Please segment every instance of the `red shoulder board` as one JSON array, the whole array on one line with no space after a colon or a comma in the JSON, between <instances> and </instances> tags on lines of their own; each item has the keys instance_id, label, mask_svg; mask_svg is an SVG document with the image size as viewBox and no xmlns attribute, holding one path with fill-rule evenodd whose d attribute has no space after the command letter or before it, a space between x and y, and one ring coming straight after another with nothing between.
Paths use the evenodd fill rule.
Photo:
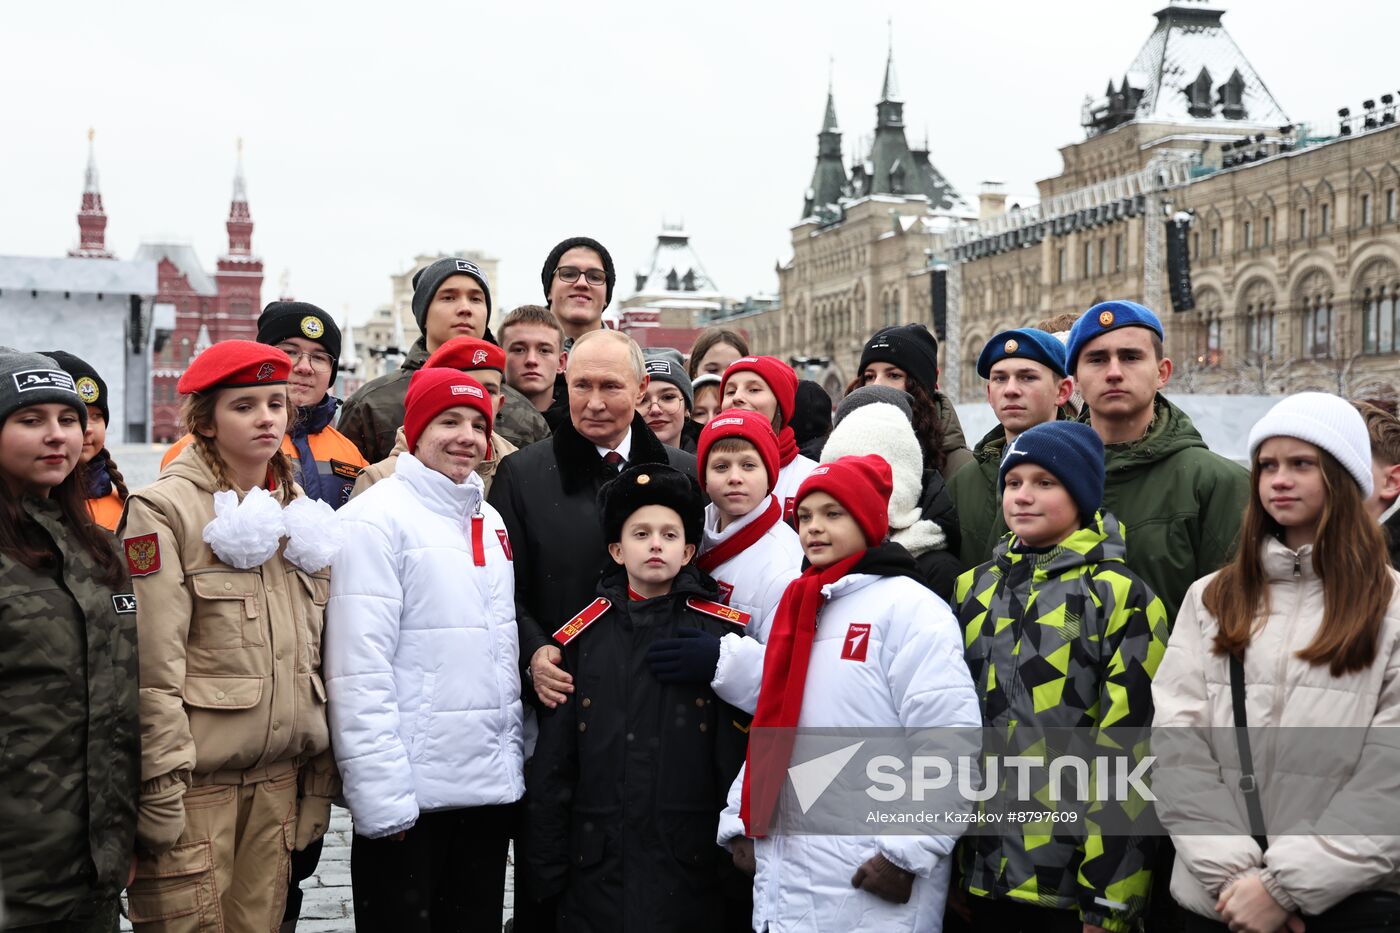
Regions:
<instances>
[{"instance_id":1,"label":"red shoulder board","mask_svg":"<svg viewBox=\"0 0 1400 933\"><path fill-rule=\"evenodd\" d=\"M161 556L158 537L156 532L124 539L124 552L127 560L129 573L132 577L149 575L161 570Z\"/></svg>"},{"instance_id":2,"label":"red shoulder board","mask_svg":"<svg viewBox=\"0 0 1400 933\"><path fill-rule=\"evenodd\" d=\"M695 598L687 599L687 606L694 610L720 619L741 628L745 628L751 620L750 614L713 601Z\"/></svg>"},{"instance_id":3,"label":"red shoulder board","mask_svg":"<svg viewBox=\"0 0 1400 933\"><path fill-rule=\"evenodd\" d=\"M610 600L599 597L585 609L571 619L554 633L553 638L561 645L566 645L585 630L590 625L604 614L611 606Z\"/></svg>"}]
</instances>

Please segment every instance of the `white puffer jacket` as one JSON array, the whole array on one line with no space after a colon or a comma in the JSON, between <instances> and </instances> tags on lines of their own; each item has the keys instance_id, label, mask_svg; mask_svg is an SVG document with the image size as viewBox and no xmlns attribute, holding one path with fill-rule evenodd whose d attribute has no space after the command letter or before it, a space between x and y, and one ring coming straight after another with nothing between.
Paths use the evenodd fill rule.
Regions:
<instances>
[{"instance_id":1,"label":"white puffer jacket","mask_svg":"<svg viewBox=\"0 0 1400 933\"><path fill-rule=\"evenodd\" d=\"M334 750L357 834L376 839L412 827L420 812L514 802L523 795L523 744L513 567L504 525L497 511L483 501L481 480L474 474L458 485L406 453L398 457L396 473L354 499L339 512L347 540L332 568L323 661ZM482 518L485 567L474 566L470 525L477 514Z\"/></svg>"},{"instance_id":2,"label":"white puffer jacket","mask_svg":"<svg viewBox=\"0 0 1400 933\"><path fill-rule=\"evenodd\" d=\"M910 578L851 574L824 588L829 601L820 610L798 727L981 727L982 719L974 688L965 663L959 627L949 607L923 586ZM886 933L940 931L956 837L923 835L820 836L780 834L756 840L757 871L754 888L753 929L773 931L878 931ZM862 863L878 853L916 875L910 902L899 906L851 886L851 878ZM739 814L744 776L742 770L732 787L719 825L718 842L724 846L744 832ZM842 653L852 622L870 625L864 661L843 660Z\"/></svg>"},{"instance_id":3,"label":"white puffer jacket","mask_svg":"<svg viewBox=\"0 0 1400 933\"><path fill-rule=\"evenodd\" d=\"M784 520L790 520L795 506L795 497L802 483L817 466L817 462L799 453L792 461L780 469L778 478L772 491L784 509Z\"/></svg>"},{"instance_id":4,"label":"white puffer jacket","mask_svg":"<svg viewBox=\"0 0 1400 933\"><path fill-rule=\"evenodd\" d=\"M792 528L780 520L766 531L762 537L738 555L715 568L711 574L727 595L726 604L751 615L745 633L762 642L767 640L767 627L787 585L800 575L803 554L799 538ZM766 501L722 531L717 531L718 509L713 503L706 507L701 553L711 550L740 532L772 506Z\"/></svg>"},{"instance_id":5,"label":"white puffer jacket","mask_svg":"<svg viewBox=\"0 0 1400 933\"><path fill-rule=\"evenodd\" d=\"M1296 656L1311 643L1323 620L1323 590L1312 564L1312 547L1295 552L1270 538L1263 556L1272 609L1245 653L1246 710L1269 848L1264 854L1251 837L1243 795L1237 789L1241 773L1232 728L1234 722L1228 659L1211 651L1218 624L1201 602L1212 573L1189 588L1153 684L1154 727L1224 727L1201 733L1180 728L1153 740L1158 763L1152 779L1158 815L1169 830L1218 825L1222 834L1172 833L1177 852L1170 885L1172 896L1191 911L1218 920L1213 907L1223 887L1242 874L1257 870L1266 889L1285 909L1317 914L1357 891L1380 888L1400 892L1400 836L1360 836L1370 827L1395 827L1394 804L1400 797L1400 673L1400 583L1384 617L1375 662L1367 669L1339 677ZM1256 731L1257 727L1334 727L1335 740L1319 740L1317 732Z\"/></svg>"}]
</instances>

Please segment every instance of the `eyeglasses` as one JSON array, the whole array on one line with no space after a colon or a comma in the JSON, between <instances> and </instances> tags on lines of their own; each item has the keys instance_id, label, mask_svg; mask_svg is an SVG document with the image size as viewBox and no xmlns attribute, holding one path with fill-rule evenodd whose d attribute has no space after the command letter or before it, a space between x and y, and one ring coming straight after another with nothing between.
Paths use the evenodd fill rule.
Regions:
<instances>
[{"instance_id":1,"label":"eyeglasses","mask_svg":"<svg viewBox=\"0 0 1400 933\"><path fill-rule=\"evenodd\" d=\"M293 368L297 366L303 358L306 359L312 370L319 373L328 373L332 368L334 361L330 355L322 351L306 351L291 347L279 347L287 356Z\"/></svg>"},{"instance_id":2,"label":"eyeglasses","mask_svg":"<svg viewBox=\"0 0 1400 933\"><path fill-rule=\"evenodd\" d=\"M576 282L581 274L583 275L587 283L594 286L606 284L606 275L604 270L596 268L585 270L570 266L562 266L557 268L555 274L562 281L570 284Z\"/></svg>"},{"instance_id":3,"label":"eyeglasses","mask_svg":"<svg viewBox=\"0 0 1400 933\"><path fill-rule=\"evenodd\" d=\"M684 406L684 397L678 392L668 392L663 394L644 399L640 407L644 411L655 405L663 410L676 411Z\"/></svg>"}]
</instances>

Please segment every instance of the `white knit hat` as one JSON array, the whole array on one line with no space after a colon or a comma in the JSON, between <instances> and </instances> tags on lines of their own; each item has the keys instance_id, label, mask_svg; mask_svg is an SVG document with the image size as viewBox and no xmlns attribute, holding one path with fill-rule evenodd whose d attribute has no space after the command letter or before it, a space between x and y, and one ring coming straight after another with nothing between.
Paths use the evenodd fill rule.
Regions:
<instances>
[{"instance_id":1,"label":"white knit hat","mask_svg":"<svg viewBox=\"0 0 1400 933\"><path fill-rule=\"evenodd\" d=\"M1249 454L1252 461L1259 446L1269 438L1283 436L1296 438L1314 445L1332 455L1357 483L1365 497L1372 495L1371 450L1368 430L1362 416L1349 402L1333 394L1320 392L1303 392L1283 398L1252 427L1249 437Z\"/></svg>"}]
</instances>

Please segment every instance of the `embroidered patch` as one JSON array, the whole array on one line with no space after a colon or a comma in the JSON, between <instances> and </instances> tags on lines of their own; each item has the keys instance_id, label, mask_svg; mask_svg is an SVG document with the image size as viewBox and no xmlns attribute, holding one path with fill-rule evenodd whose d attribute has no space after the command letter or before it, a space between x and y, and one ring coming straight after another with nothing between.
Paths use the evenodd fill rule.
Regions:
<instances>
[{"instance_id":1,"label":"embroidered patch","mask_svg":"<svg viewBox=\"0 0 1400 933\"><path fill-rule=\"evenodd\" d=\"M610 600L599 596L583 611L571 619L554 633L553 638L561 645L566 645L580 634L598 618L611 608Z\"/></svg>"},{"instance_id":2,"label":"embroidered patch","mask_svg":"<svg viewBox=\"0 0 1400 933\"><path fill-rule=\"evenodd\" d=\"M687 599L686 605L691 609L722 620L742 628L747 626L751 619L750 614L713 601L695 598Z\"/></svg>"},{"instance_id":3,"label":"embroidered patch","mask_svg":"<svg viewBox=\"0 0 1400 933\"><path fill-rule=\"evenodd\" d=\"M323 336L325 332L324 325L320 319L313 315L308 315L301 320L300 324L300 328L305 337L313 340L317 340Z\"/></svg>"},{"instance_id":4,"label":"embroidered patch","mask_svg":"<svg viewBox=\"0 0 1400 933\"><path fill-rule=\"evenodd\" d=\"M137 601L134 594L113 594L112 600L114 611L119 614L131 614L137 612Z\"/></svg>"},{"instance_id":5,"label":"embroidered patch","mask_svg":"<svg viewBox=\"0 0 1400 933\"><path fill-rule=\"evenodd\" d=\"M783 521L789 523L793 521L795 510L796 497L785 497L783 508ZM826 468L818 468L824 470Z\"/></svg>"},{"instance_id":6,"label":"embroidered patch","mask_svg":"<svg viewBox=\"0 0 1400 933\"><path fill-rule=\"evenodd\" d=\"M1115 319L1112 311L1104 310L1098 317L1099 322L1102 327L1108 327L1112 325Z\"/></svg>"},{"instance_id":7,"label":"embroidered patch","mask_svg":"<svg viewBox=\"0 0 1400 933\"><path fill-rule=\"evenodd\" d=\"M465 385L450 385L450 394L454 396L463 395L467 395L479 399L484 398L482 391L474 386Z\"/></svg>"},{"instance_id":8,"label":"embroidered patch","mask_svg":"<svg viewBox=\"0 0 1400 933\"><path fill-rule=\"evenodd\" d=\"M272 363L265 363L261 365L256 374L256 380L263 381L271 378L274 373L275 369Z\"/></svg>"},{"instance_id":9,"label":"embroidered patch","mask_svg":"<svg viewBox=\"0 0 1400 933\"><path fill-rule=\"evenodd\" d=\"M481 275L480 269L474 264L469 261L459 259L455 261L455 267L457 271L469 273L475 275Z\"/></svg>"},{"instance_id":10,"label":"embroidered patch","mask_svg":"<svg viewBox=\"0 0 1400 933\"><path fill-rule=\"evenodd\" d=\"M130 573L132 577L149 575L161 569L161 557L157 533L150 533L145 535L124 539L124 549Z\"/></svg>"},{"instance_id":11,"label":"embroidered patch","mask_svg":"<svg viewBox=\"0 0 1400 933\"><path fill-rule=\"evenodd\" d=\"M483 363L487 361L488 355L487 351L483 349L478 349L473 352L471 360L471 365L475 366Z\"/></svg>"},{"instance_id":12,"label":"embroidered patch","mask_svg":"<svg viewBox=\"0 0 1400 933\"><path fill-rule=\"evenodd\" d=\"M68 373L61 370L27 370L12 374L16 390L20 392L54 388L77 392L74 381Z\"/></svg>"},{"instance_id":13,"label":"embroidered patch","mask_svg":"<svg viewBox=\"0 0 1400 933\"><path fill-rule=\"evenodd\" d=\"M363 472L363 468L337 460L331 459L329 463L332 473L337 476L345 479L354 480Z\"/></svg>"},{"instance_id":14,"label":"embroidered patch","mask_svg":"<svg viewBox=\"0 0 1400 933\"><path fill-rule=\"evenodd\" d=\"M507 559L513 561L513 552L506 529L496 529L496 534Z\"/></svg>"},{"instance_id":15,"label":"embroidered patch","mask_svg":"<svg viewBox=\"0 0 1400 933\"><path fill-rule=\"evenodd\" d=\"M666 360L658 359L647 361L645 369L648 374L668 376L672 375L671 363Z\"/></svg>"},{"instance_id":16,"label":"embroidered patch","mask_svg":"<svg viewBox=\"0 0 1400 933\"><path fill-rule=\"evenodd\" d=\"M866 660L871 624L861 623L854 623L849 626L844 642L841 655L842 659L862 662Z\"/></svg>"},{"instance_id":17,"label":"embroidered patch","mask_svg":"<svg viewBox=\"0 0 1400 933\"><path fill-rule=\"evenodd\" d=\"M81 399L88 404L93 404L97 402L100 396L100 390L98 385L95 380L90 377L85 376L77 380L76 385L76 389Z\"/></svg>"}]
</instances>

